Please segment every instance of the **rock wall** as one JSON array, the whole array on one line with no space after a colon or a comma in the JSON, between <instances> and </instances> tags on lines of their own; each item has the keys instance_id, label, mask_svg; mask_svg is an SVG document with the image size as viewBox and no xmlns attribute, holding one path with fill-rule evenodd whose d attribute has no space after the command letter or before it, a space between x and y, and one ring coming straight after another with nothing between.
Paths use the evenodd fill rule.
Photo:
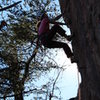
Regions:
<instances>
[{"instance_id":1,"label":"rock wall","mask_svg":"<svg viewBox=\"0 0 100 100\"><path fill-rule=\"evenodd\" d=\"M70 28L71 32L71 33L75 35L72 42L73 51L76 59L77 59L77 64L82 77L82 82L80 86L81 92L81 100L100 100L100 60L99 62L100 58L100 0L59 0L61 8L61 11L64 12L63 16L67 26Z\"/></svg>"}]
</instances>

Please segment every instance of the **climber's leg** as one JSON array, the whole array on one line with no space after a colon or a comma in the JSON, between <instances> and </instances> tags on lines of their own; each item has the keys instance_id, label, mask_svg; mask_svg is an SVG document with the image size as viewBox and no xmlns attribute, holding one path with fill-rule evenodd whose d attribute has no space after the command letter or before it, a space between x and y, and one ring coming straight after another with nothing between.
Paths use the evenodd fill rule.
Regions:
<instances>
[{"instance_id":1,"label":"climber's leg","mask_svg":"<svg viewBox=\"0 0 100 100\"><path fill-rule=\"evenodd\" d=\"M55 36L54 35L57 33L62 36L63 36L69 41L73 40L72 39L72 36L68 36L64 33L66 32L63 28L58 25L54 25L51 29L48 34L48 39L52 40L51 39Z\"/></svg>"},{"instance_id":2,"label":"climber's leg","mask_svg":"<svg viewBox=\"0 0 100 100\"><path fill-rule=\"evenodd\" d=\"M73 52L72 54L71 50L67 44L62 42L53 41L49 41L49 43L43 45L46 47L51 48L63 48L68 58L72 57L73 56Z\"/></svg>"}]
</instances>

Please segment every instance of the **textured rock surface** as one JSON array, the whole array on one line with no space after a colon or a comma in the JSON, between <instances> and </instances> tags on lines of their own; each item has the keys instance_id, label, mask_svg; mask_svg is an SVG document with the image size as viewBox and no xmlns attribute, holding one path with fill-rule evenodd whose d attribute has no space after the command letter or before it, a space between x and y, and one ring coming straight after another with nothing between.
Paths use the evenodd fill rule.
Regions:
<instances>
[{"instance_id":1,"label":"textured rock surface","mask_svg":"<svg viewBox=\"0 0 100 100\"><path fill-rule=\"evenodd\" d=\"M73 38L72 45L74 53L75 56L78 61L78 67L82 77L82 83L80 87L81 87L81 100L100 100L100 60L99 62L100 58L100 0L59 0L60 2L61 10L62 12L66 11L65 12L63 16L66 23L69 28L70 28L71 32L71 33L75 34L75 37Z\"/></svg>"}]
</instances>

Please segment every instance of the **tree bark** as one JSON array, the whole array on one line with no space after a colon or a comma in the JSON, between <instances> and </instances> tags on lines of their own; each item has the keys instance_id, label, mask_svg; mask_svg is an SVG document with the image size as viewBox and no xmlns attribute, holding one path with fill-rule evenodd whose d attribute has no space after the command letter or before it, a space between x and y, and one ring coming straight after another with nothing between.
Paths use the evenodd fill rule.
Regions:
<instances>
[{"instance_id":1,"label":"tree bark","mask_svg":"<svg viewBox=\"0 0 100 100\"><path fill-rule=\"evenodd\" d=\"M21 91L19 94L15 94L14 98L16 99L14 100L24 100L23 97L23 93Z\"/></svg>"},{"instance_id":2,"label":"tree bark","mask_svg":"<svg viewBox=\"0 0 100 100\"><path fill-rule=\"evenodd\" d=\"M72 34L74 34L74 37L72 42L72 46L75 58L77 59L77 63L79 70L80 74L81 72L82 82L80 86L81 92L81 100L100 100L100 60L99 62L100 56L100 10L100 0L58 0L60 1L61 11L66 13L63 14L63 15L65 22L70 29Z\"/></svg>"}]
</instances>

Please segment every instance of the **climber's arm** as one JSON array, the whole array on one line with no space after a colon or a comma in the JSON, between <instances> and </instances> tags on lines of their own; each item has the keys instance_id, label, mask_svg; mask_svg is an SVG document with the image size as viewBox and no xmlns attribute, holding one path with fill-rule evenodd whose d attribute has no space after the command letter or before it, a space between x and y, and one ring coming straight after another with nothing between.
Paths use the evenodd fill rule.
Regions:
<instances>
[{"instance_id":1,"label":"climber's arm","mask_svg":"<svg viewBox=\"0 0 100 100\"><path fill-rule=\"evenodd\" d=\"M64 9L64 12L63 12L53 19L51 20L55 21L58 20L64 15L65 11Z\"/></svg>"},{"instance_id":2,"label":"climber's arm","mask_svg":"<svg viewBox=\"0 0 100 100\"><path fill-rule=\"evenodd\" d=\"M62 25L66 25L66 24L61 22L57 22L55 21L61 18L63 14L61 14L59 15L53 19L49 19L49 23L54 24Z\"/></svg>"},{"instance_id":3,"label":"climber's arm","mask_svg":"<svg viewBox=\"0 0 100 100\"><path fill-rule=\"evenodd\" d=\"M62 14L59 15L53 19L51 20L55 21L61 18L62 16Z\"/></svg>"},{"instance_id":4,"label":"climber's arm","mask_svg":"<svg viewBox=\"0 0 100 100\"><path fill-rule=\"evenodd\" d=\"M49 20L49 23L54 24L63 25L67 25L65 23L52 21L53 20Z\"/></svg>"}]
</instances>

